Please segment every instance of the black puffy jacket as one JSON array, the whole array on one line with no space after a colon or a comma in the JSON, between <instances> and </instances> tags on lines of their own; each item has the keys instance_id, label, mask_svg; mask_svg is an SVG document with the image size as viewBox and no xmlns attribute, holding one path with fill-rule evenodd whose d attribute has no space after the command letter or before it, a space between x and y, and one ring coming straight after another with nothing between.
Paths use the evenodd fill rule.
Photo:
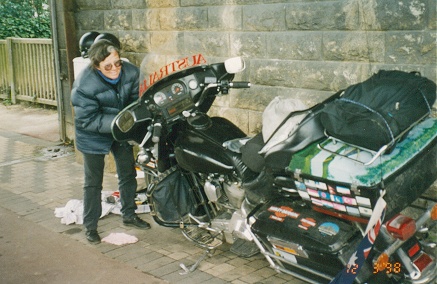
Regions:
<instances>
[{"instance_id":1,"label":"black puffy jacket","mask_svg":"<svg viewBox=\"0 0 437 284\"><path fill-rule=\"evenodd\" d=\"M75 143L78 150L84 153L91 154L108 154L111 146L114 140L111 133L111 124L116 115L123 109L131 103L138 99L139 91L139 69L131 63L123 62L120 81L115 86L107 82L92 67L88 67L82 71L74 82L71 94L71 101L74 108L75 115Z\"/></svg>"}]
</instances>

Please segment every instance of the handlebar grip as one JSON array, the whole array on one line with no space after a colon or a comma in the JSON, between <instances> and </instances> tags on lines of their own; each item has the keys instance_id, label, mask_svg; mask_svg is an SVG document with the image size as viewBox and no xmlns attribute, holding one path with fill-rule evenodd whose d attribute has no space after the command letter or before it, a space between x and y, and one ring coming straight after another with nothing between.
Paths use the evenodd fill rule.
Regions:
<instances>
[{"instance_id":1,"label":"handlebar grip","mask_svg":"<svg viewBox=\"0 0 437 284\"><path fill-rule=\"evenodd\" d=\"M229 87L234 88L250 88L251 84L250 82L231 82L230 84L229 82Z\"/></svg>"},{"instance_id":2,"label":"handlebar grip","mask_svg":"<svg viewBox=\"0 0 437 284\"><path fill-rule=\"evenodd\" d=\"M162 127L161 123L155 123L153 129L152 143L153 142L155 143L159 142L161 134Z\"/></svg>"}]
</instances>

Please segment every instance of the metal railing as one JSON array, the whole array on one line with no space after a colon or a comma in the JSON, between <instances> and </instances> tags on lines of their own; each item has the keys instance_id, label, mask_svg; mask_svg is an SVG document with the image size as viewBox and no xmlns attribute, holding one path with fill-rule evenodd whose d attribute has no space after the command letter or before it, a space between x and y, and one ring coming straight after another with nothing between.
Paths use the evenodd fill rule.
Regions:
<instances>
[{"instance_id":1,"label":"metal railing","mask_svg":"<svg viewBox=\"0 0 437 284\"><path fill-rule=\"evenodd\" d=\"M14 103L17 101L28 101L50 105L57 106L57 100L54 65L54 59L51 39L34 39L8 38L5 40L0 40L0 98L9 99Z\"/></svg>"},{"instance_id":2,"label":"metal railing","mask_svg":"<svg viewBox=\"0 0 437 284\"><path fill-rule=\"evenodd\" d=\"M9 73L8 68L7 51L6 44L6 40L0 40L0 98L5 99L9 99L10 97L10 92L8 76Z\"/></svg>"}]
</instances>

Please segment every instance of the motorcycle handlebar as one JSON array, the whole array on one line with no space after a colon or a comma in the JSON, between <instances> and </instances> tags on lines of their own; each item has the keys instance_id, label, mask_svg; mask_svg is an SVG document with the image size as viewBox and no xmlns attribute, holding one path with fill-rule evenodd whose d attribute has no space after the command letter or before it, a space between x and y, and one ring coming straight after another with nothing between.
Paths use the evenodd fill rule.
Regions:
<instances>
[{"instance_id":1,"label":"motorcycle handlebar","mask_svg":"<svg viewBox=\"0 0 437 284\"><path fill-rule=\"evenodd\" d=\"M160 123L155 123L153 128L153 132L152 141L155 143L159 142L161 134L162 126L162 124Z\"/></svg>"},{"instance_id":2,"label":"motorcycle handlebar","mask_svg":"<svg viewBox=\"0 0 437 284\"><path fill-rule=\"evenodd\" d=\"M251 84L250 82L231 82L230 84L229 82L229 87L234 88L250 88Z\"/></svg>"}]
</instances>

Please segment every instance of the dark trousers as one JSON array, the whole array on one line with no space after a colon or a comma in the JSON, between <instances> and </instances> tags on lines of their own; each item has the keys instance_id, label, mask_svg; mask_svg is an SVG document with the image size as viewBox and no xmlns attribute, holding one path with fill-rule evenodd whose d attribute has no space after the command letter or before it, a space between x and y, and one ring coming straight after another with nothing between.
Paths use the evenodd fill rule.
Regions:
<instances>
[{"instance_id":1,"label":"dark trousers","mask_svg":"<svg viewBox=\"0 0 437 284\"><path fill-rule=\"evenodd\" d=\"M84 225L87 230L96 230L98 221L102 213L101 196L104 172L105 158L105 154L87 154L83 153L84 165L84 171L85 175L84 182ZM121 211L124 219L134 217L136 208L135 199L137 186L135 164L132 146L115 142L110 146L115 160L118 177L118 189L120 193Z\"/></svg>"}]
</instances>

